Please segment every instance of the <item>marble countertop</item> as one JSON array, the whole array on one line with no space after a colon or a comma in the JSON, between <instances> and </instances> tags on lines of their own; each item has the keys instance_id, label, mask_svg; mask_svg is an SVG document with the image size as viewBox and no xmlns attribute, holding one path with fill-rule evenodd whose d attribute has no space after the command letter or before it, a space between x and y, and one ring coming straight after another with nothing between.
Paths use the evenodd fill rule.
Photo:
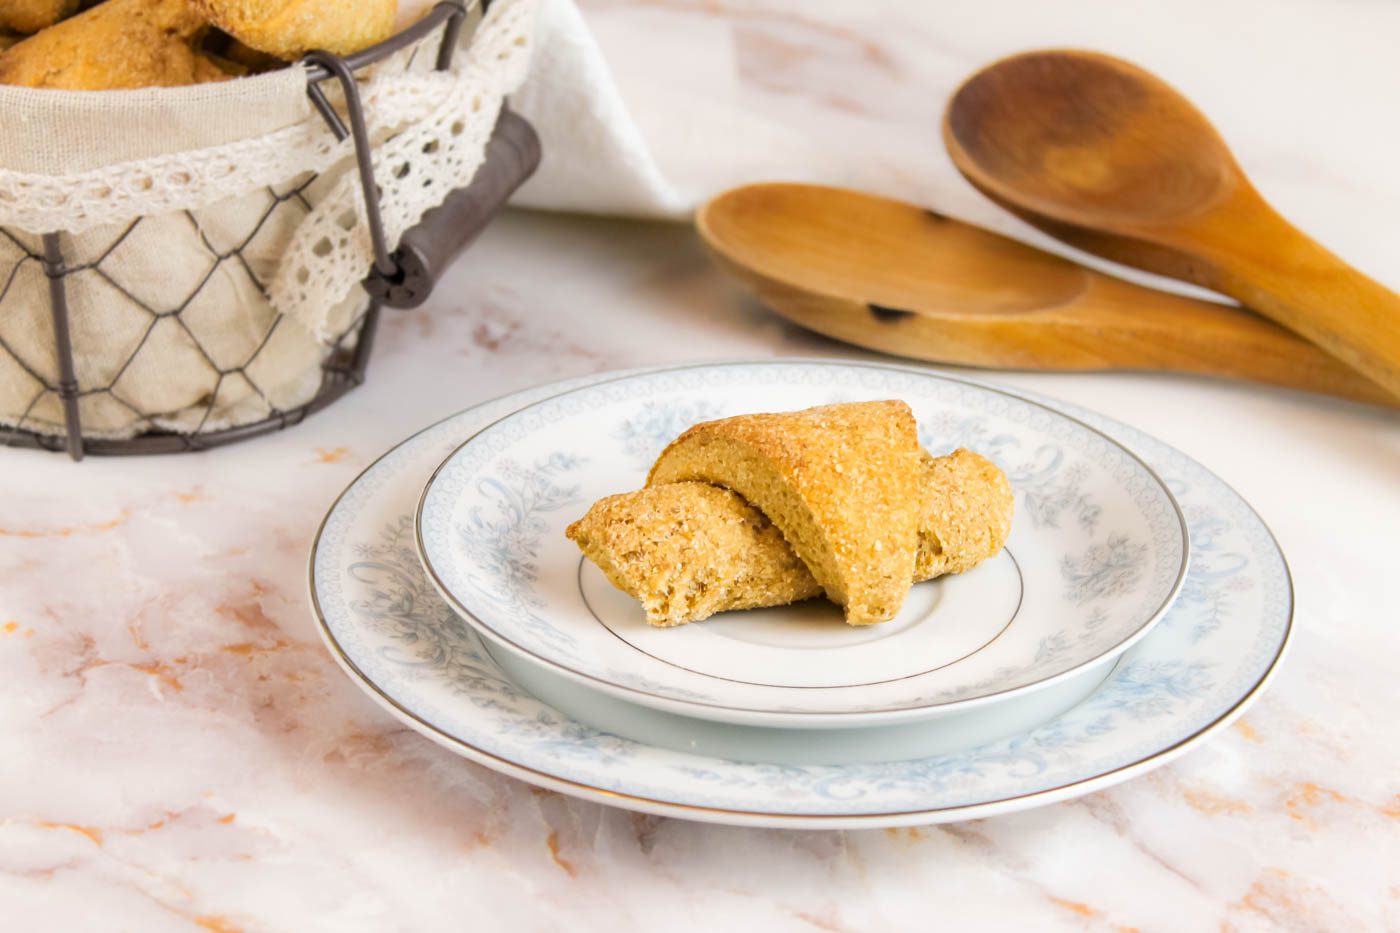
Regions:
<instances>
[{"instance_id":1,"label":"marble countertop","mask_svg":"<svg viewBox=\"0 0 1400 933\"><path fill-rule=\"evenodd\" d=\"M14 930L631 930L719 928L814 931L883 929L1376 930L1400 926L1400 742L1393 712L1400 645L1400 579L1393 556L1400 519L1400 425L1392 413L1278 390L1169 376L994 374L992 378L1098 409L1178 445L1240 490L1274 528L1297 582L1297 640L1272 689L1227 732L1171 765L1106 792L1012 816L911 830L802 832L722 828L628 813L534 789L462 760L395 723L342 675L319 642L305 597L306 553L321 516L342 487L387 447L428 422L495 395L566 376L668 361L795 355L869 358L780 322L713 268L686 226L519 212L502 217L451 271L427 307L385 318L367 385L295 429L204 455L71 463L58 456L6 450L0 466L0 910ZM691 92L739 126L766 127L764 152L688 166L684 139L657 146L663 167L694 189L780 173L887 190L1031 238L960 183L938 150L935 122L947 89L981 61L1026 45L1092 45L1129 55L1177 81L1216 119L1265 194L1332 248L1393 287L1400 287L1400 133L1376 118L1400 101L1392 50L1400 8L1356 2L1136 4L1039 5L998 0L940 10L930 6L596 0L583 5L644 132L668 101ZM696 64L655 78L668 52Z\"/></svg>"}]
</instances>

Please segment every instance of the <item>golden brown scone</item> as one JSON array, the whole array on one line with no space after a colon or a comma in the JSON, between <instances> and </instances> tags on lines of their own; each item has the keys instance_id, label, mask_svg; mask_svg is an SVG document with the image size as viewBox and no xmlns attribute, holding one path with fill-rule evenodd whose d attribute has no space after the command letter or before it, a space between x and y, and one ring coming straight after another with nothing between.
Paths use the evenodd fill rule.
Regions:
<instances>
[{"instance_id":1,"label":"golden brown scone","mask_svg":"<svg viewBox=\"0 0 1400 933\"><path fill-rule=\"evenodd\" d=\"M208 25L187 0L107 0L96 7L42 31L0 54L0 83L54 89L97 90L186 85L226 79L228 75L197 51L197 43Z\"/></svg>"},{"instance_id":2,"label":"golden brown scone","mask_svg":"<svg viewBox=\"0 0 1400 933\"><path fill-rule=\"evenodd\" d=\"M744 415L700 424L687 430L661 453L648 476L647 486L684 481L700 481L733 489L774 523L832 601L844 607L847 622L856 626L885 621L896 615L912 584L920 518L927 504L914 416L905 402L892 400L828 405L790 413Z\"/></svg>"},{"instance_id":3,"label":"golden brown scone","mask_svg":"<svg viewBox=\"0 0 1400 933\"><path fill-rule=\"evenodd\" d=\"M75 13L79 6L78 0L0 0L0 30L8 30L18 33L33 33L50 26Z\"/></svg>"},{"instance_id":4,"label":"golden brown scone","mask_svg":"<svg viewBox=\"0 0 1400 933\"><path fill-rule=\"evenodd\" d=\"M919 531L919 548L916 563L916 580L923 580L968 570L1000 551L1009 535L1014 507L1014 495L1005 473L988 459L970 450L960 448L947 455L936 458L924 453L924 475L931 498Z\"/></svg>"},{"instance_id":5,"label":"golden brown scone","mask_svg":"<svg viewBox=\"0 0 1400 933\"><path fill-rule=\"evenodd\" d=\"M641 602L651 625L666 626L701 620L721 611L786 604L820 595L821 588L772 523L733 491L704 483L681 481L599 499L583 518L569 526L566 533L615 586Z\"/></svg>"},{"instance_id":6,"label":"golden brown scone","mask_svg":"<svg viewBox=\"0 0 1400 933\"><path fill-rule=\"evenodd\" d=\"M24 37L20 35L0 30L0 53L21 41Z\"/></svg>"},{"instance_id":7,"label":"golden brown scone","mask_svg":"<svg viewBox=\"0 0 1400 933\"><path fill-rule=\"evenodd\" d=\"M312 49L323 49L339 55L353 54L391 35L398 0L358 0L352 3L341 0L194 0L208 20L249 47L285 60L296 59Z\"/></svg>"},{"instance_id":8,"label":"golden brown scone","mask_svg":"<svg viewBox=\"0 0 1400 933\"><path fill-rule=\"evenodd\" d=\"M705 484L687 482L656 486L599 500L584 518L570 526L566 533L620 590L644 603L650 624L669 626L699 620L721 611L783 605L819 594L822 590L798 557L765 519L737 494ZM929 505L920 522L914 582L970 569L1000 551L1009 531L1014 502L1011 487L1001 470L980 455L961 449L938 458L922 454L923 481L929 485Z\"/></svg>"}]
</instances>

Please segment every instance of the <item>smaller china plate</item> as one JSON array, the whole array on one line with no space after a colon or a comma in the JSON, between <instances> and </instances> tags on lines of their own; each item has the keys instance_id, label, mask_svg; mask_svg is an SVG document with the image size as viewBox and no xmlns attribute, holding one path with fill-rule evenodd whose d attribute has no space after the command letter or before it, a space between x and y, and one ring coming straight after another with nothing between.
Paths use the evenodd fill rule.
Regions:
<instances>
[{"instance_id":1,"label":"smaller china plate","mask_svg":"<svg viewBox=\"0 0 1400 933\"><path fill-rule=\"evenodd\" d=\"M1176 502L1156 474L1134 454L1080 420L1005 391L914 370L835 362L779 362L707 365L630 375L560 393L509 415L474 435L446 459L423 491L416 522L419 551L430 578L451 605L501 651L622 699L671 713L754 726L833 728L915 721L1031 693L1108 662L1143 636L1171 603L1187 570L1187 532ZM722 614L704 622L668 629L649 627L638 603L613 588L563 533L599 497L640 487L660 448L694 422L746 412L793 410L832 402L901 398L912 406L925 446L936 455L964 446L992 458L1007 472L1017 497L1013 531L1002 554L967 573L916 585L894 621L862 628L845 626L838 608L822 600L773 609Z\"/></svg>"}]
</instances>

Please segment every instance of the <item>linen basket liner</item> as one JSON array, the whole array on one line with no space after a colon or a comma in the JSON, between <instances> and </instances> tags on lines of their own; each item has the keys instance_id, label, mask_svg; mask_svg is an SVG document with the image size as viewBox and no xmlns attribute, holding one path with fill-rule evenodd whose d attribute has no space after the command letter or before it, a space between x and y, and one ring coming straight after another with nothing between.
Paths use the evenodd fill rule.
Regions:
<instances>
[{"instance_id":1,"label":"linen basket liner","mask_svg":"<svg viewBox=\"0 0 1400 933\"><path fill-rule=\"evenodd\" d=\"M49 291L41 234L60 231L83 435L122 439L150 430L211 431L250 423L308 402L321 386L321 366L331 352L353 342L368 299L359 283L371 266L372 251L351 140L337 141L308 100L306 70L293 66L263 75L200 86L102 92L59 92L0 86L0 424L56 435L64 432ZM469 183L482 160L502 103L526 75L536 0L498 0L448 72L434 71L439 30L360 73L360 92L371 139L384 228L389 247L452 191ZM322 86L338 104L332 81Z\"/></svg>"}]
</instances>

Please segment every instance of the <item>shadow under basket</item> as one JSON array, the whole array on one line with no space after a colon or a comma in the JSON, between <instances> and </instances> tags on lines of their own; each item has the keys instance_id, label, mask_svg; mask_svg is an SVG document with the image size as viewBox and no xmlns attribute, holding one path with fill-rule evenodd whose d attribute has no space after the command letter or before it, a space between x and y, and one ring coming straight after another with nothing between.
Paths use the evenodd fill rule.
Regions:
<instances>
[{"instance_id":1,"label":"shadow under basket","mask_svg":"<svg viewBox=\"0 0 1400 933\"><path fill-rule=\"evenodd\" d=\"M271 187L248 215L245 228L221 240L195 212L140 218L101 241L57 232L31 237L0 229L0 246L15 258L11 268L0 273L0 319L10 314L52 327L52 366L30 364L0 335L0 353L38 387L22 412L7 414L11 426L0 426L0 445L68 452L75 461L86 455L135 455L203 450L282 429L331 404L364 380L382 308L414 308L426 300L444 269L484 228L540 163L540 140L527 122L503 106L478 169L467 186L455 190L404 233L396 250L387 249L356 72L441 30L435 68L449 68L468 9L461 2L444 2L414 26L367 50L344 58L317 51L304 59L311 101L337 139L353 138L367 229L374 253L373 267L357 291L357 305L305 375L310 380L291 405L259 385L259 375L275 355L282 316L272 311L248 353L240 351L232 361L201 339L200 307L219 298L208 285L217 273L266 299L265 278L245 253L272 222L292 222L312 210L304 192L318 177L310 173L285 186ZM145 235L142 225L171 228L186 246L190 280L188 295L176 307L156 306L103 265ZM159 335L176 334L180 352L208 368L210 388L181 424L171 424L135 405L117 389L132 368L157 369L172 343ZM73 289L100 289L104 302L119 304L136 335L132 349L96 384L81 384L73 332L85 323L74 319ZM128 436L85 435L79 405L118 405L139 428ZM259 417L230 425L210 421L224 386L236 383L256 403ZM40 274L47 280L48 309L6 307L23 299L17 286L22 274ZM340 84L344 115L331 104L321 86L328 81Z\"/></svg>"}]
</instances>

